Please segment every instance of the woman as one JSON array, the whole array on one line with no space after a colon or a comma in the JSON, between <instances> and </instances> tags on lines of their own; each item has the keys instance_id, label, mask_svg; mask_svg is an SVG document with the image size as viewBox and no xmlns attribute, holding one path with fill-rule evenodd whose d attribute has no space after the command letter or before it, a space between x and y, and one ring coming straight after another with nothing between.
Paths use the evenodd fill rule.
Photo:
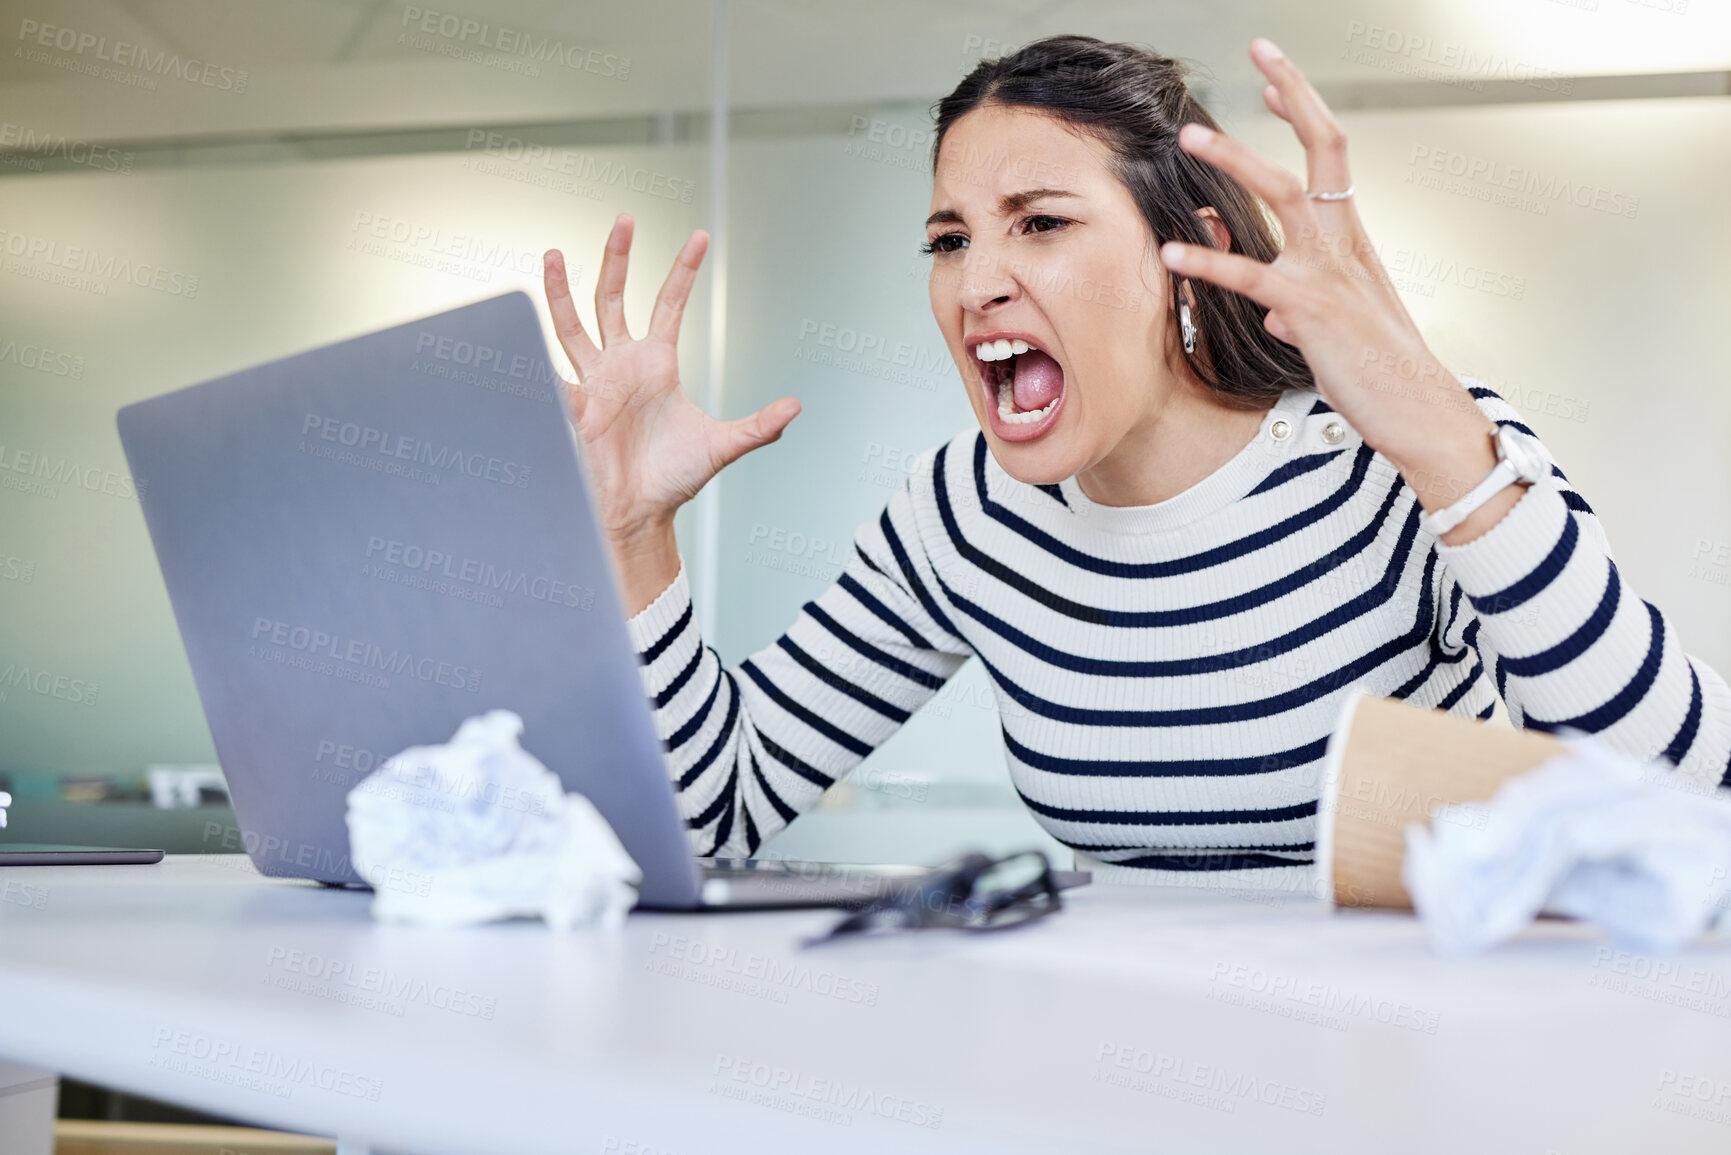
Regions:
<instances>
[{"instance_id":1,"label":"woman","mask_svg":"<svg viewBox=\"0 0 1731 1155\"><path fill-rule=\"evenodd\" d=\"M1500 692L1518 725L1595 732L1614 747L1717 785L1731 751L1731 692L1713 671L1685 656L1661 614L1623 587L1594 514L1504 401L1456 380L1431 353L1381 271L1355 210L1343 137L1320 96L1270 42L1252 45L1270 109L1292 126L1308 152L1307 185L1216 130L1172 61L1123 45L1059 36L978 66L937 108L932 212L927 222L931 304L981 426L925 456L877 520L860 528L846 572L776 642L730 671L700 641L672 528L673 512L724 465L780 436L800 406L786 398L741 421L717 421L690 403L678 385L673 341L707 238L696 233L676 259L643 340L631 339L621 312L631 220L616 221L598 279L599 349L578 323L559 253L548 253L546 287L556 329L583 382L570 393L694 849L703 854L749 854L890 735L972 655L982 659L998 691L1010 777L1036 818L1104 880L1230 879L1234 885L1305 885L1313 857L1320 759L1342 695L1351 688L1486 718ZM1278 215L1286 245L1277 242L1260 204Z\"/></svg>"}]
</instances>

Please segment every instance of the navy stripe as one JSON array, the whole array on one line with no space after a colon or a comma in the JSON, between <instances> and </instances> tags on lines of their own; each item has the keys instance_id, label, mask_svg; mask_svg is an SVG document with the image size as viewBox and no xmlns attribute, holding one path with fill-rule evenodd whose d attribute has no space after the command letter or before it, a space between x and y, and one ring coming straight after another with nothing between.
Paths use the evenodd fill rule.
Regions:
<instances>
[{"instance_id":1,"label":"navy stripe","mask_svg":"<svg viewBox=\"0 0 1731 1155\"><path fill-rule=\"evenodd\" d=\"M1452 582L1446 624L1439 633L1445 639L1453 628L1456 620L1463 593L1462 587Z\"/></svg>"},{"instance_id":2,"label":"navy stripe","mask_svg":"<svg viewBox=\"0 0 1731 1155\"><path fill-rule=\"evenodd\" d=\"M682 614L670 628L654 643L640 655L640 663L644 665L651 664L661 656L674 642L691 622L693 615L693 605L688 601Z\"/></svg>"},{"instance_id":3,"label":"navy stripe","mask_svg":"<svg viewBox=\"0 0 1731 1155\"><path fill-rule=\"evenodd\" d=\"M1493 715L1495 711L1496 702L1494 698L1485 708L1476 715L1479 721L1484 721L1489 720Z\"/></svg>"},{"instance_id":4,"label":"navy stripe","mask_svg":"<svg viewBox=\"0 0 1731 1155\"><path fill-rule=\"evenodd\" d=\"M869 568L880 575L887 578L888 574L856 544L855 549L855 555Z\"/></svg>"},{"instance_id":5,"label":"navy stripe","mask_svg":"<svg viewBox=\"0 0 1731 1155\"><path fill-rule=\"evenodd\" d=\"M879 517L879 525L908 586L933 620L954 637L961 641L961 636L927 591L893 527L887 507ZM941 465L943 453L941 449L937 457Z\"/></svg>"},{"instance_id":6,"label":"navy stripe","mask_svg":"<svg viewBox=\"0 0 1731 1155\"><path fill-rule=\"evenodd\" d=\"M872 752L872 745L849 734L791 698L766 676L752 659L746 659L739 667L776 705L837 745L862 758Z\"/></svg>"},{"instance_id":7,"label":"navy stripe","mask_svg":"<svg viewBox=\"0 0 1731 1155\"><path fill-rule=\"evenodd\" d=\"M909 711L896 706L826 668L819 663L788 636L784 634L778 640L777 645L787 653L805 670L831 688L852 698L897 724L905 723L911 716Z\"/></svg>"},{"instance_id":8,"label":"navy stripe","mask_svg":"<svg viewBox=\"0 0 1731 1155\"><path fill-rule=\"evenodd\" d=\"M1528 574L1497 593L1483 596L1468 595L1472 605L1482 613L1501 613L1517 608L1544 590L1564 567L1571 557L1579 538L1578 527L1573 515L1566 519L1561 536L1548 555Z\"/></svg>"},{"instance_id":9,"label":"navy stripe","mask_svg":"<svg viewBox=\"0 0 1731 1155\"><path fill-rule=\"evenodd\" d=\"M690 661L660 693L654 696L652 700L655 709L661 709L673 699L695 673L699 666L702 658L708 647L699 645L695 650Z\"/></svg>"},{"instance_id":10,"label":"navy stripe","mask_svg":"<svg viewBox=\"0 0 1731 1155\"><path fill-rule=\"evenodd\" d=\"M732 833L733 824L738 807L738 796L734 788L738 775L737 762L730 777L726 793L727 804L716 832L713 844L708 852L708 856L718 855Z\"/></svg>"},{"instance_id":11,"label":"navy stripe","mask_svg":"<svg viewBox=\"0 0 1731 1155\"><path fill-rule=\"evenodd\" d=\"M933 646L849 574L842 572L837 583L847 591L866 609L907 638L912 645L919 649L932 650Z\"/></svg>"},{"instance_id":12,"label":"navy stripe","mask_svg":"<svg viewBox=\"0 0 1731 1155\"><path fill-rule=\"evenodd\" d=\"M1461 648L1446 651L1436 646L1433 635L1432 645L1437 649L1436 661L1440 665L1458 665L1471 652L1477 636L1478 622L1475 618L1463 633L1463 644Z\"/></svg>"},{"instance_id":13,"label":"navy stripe","mask_svg":"<svg viewBox=\"0 0 1731 1155\"><path fill-rule=\"evenodd\" d=\"M1402 700L1416 693L1421 685L1441 666L1458 664L1469 651L1469 642L1463 637L1462 647L1458 649L1445 648L1445 643L1450 626L1444 625L1427 639L1429 656L1424 667L1415 675L1388 696ZM1450 607L1451 622L1454 610L1459 606L1460 588L1456 585Z\"/></svg>"},{"instance_id":14,"label":"navy stripe","mask_svg":"<svg viewBox=\"0 0 1731 1155\"><path fill-rule=\"evenodd\" d=\"M1529 713L1525 720L1526 728L1550 732L1569 727L1592 735L1608 728L1622 719L1643 699L1655 680L1663 659L1664 628L1663 619L1658 610L1643 601L1648 612L1651 630L1649 651L1636 675L1614 696L1598 708L1572 718L1548 722L1534 719Z\"/></svg>"},{"instance_id":15,"label":"navy stripe","mask_svg":"<svg viewBox=\"0 0 1731 1155\"><path fill-rule=\"evenodd\" d=\"M1525 657L1504 657L1502 663L1506 674L1522 677L1533 677L1553 672L1568 664L1584 653L1599 640L1610 626L1620 601L1620 582L1617 566L1609 564L1606 585L1600 601L1592 614L1579 628L1552 647Z\"/></svg>"},{"instance_id":16,"label":"navy stripe","mask_svg":"<svg viewBox=\"0 0 1731 1155\"><path fill-rule=\"evenodd\" d=\"M705 828L727 809L733 798L738 779L737 761L731 771L724 787L704 810L697 815L687 820L688 829L699 830ZM715 850L708 852L713 855Z\"/></svg>"},{"instance_id":17,"label":"navy stripe","mask_svg":"<svg viewBox=\"0 0 1731 1155\"><path fill-rule=\"evenodd\" d=\"M1326 413L1331 413L1335 412L1330 405L1318 397L1313 403L1308 415L1313 416Z\"/></svg>"},{"instance_id":18,"label":"navy stripe","mask_svg":"<svg viewBox=\"0 0 1731 1155\"><path fill-rule=\"evenodd\" d=\"M1676 766L1681 764L1692 746L1697 734L1703 710L1703 694L1698 674L1691 661L1689 665L1692 685L1691 700L1684 720L1677 733L1661 756Z\"/></svg>"},{"instance_id":19,"label":"navy stripe","mask_svg":"<svg viewBox=\"0 0 1731 1155\"><path fill-rule=\"evenodd\" d=\"M728 676L726 670L720 670L702 706L690 716L687 720L668 740L668 750L676 751L701 729L710 712L719 693L723 678Z\"/></svg>"},{"instance_id":20,"label":"navy stripe","mask_svg":"<svg viewBox=\"0 0 1731 1155\"><path fill-rule=\"evenodd\" d=\"M751 771L759 786L772 807L784 823L790 823L797 815L797 811L787 804L772 787L763 773L753 754L748 750ZM747 817L749 823L749 808L747 808Z\"/></svg>"},{"instance_id":21,"label":"navy stripe","mask_svg":"<svg viewBox=\"0 0 1731 1155\"><path fill-rule=\"evenodd\" d=\"M1038 752L1016 741L1005 727L1003 736L1008 753L1027 766L1050 773L1083 776L1164 777L1199 776L1236 776L1276 772L1315 762L1325 755L1328 738L1324 737L1308 744L1272 755L1235 758L1148 761L1144 760L1072 759Z\"/></svg>"},{"instance_id":22,"label":"navy stripe","mask_svg":"<svg viewBox=\"0 0 1731 1155\"><path fill-rule=\"evenodd\" d=\"M1267 477L1245 496L1252 497L1273 489L1295 478L1326 466L1346 450L1335 450L1330 452L1306 455L1285 463L1269 473Z\"/></svg>"},{"instance_id":23,"label":"navy stripe","mask_svg":"<svg viewBox=\"0 0 1731 1155\"><path fill-rule=\"evenodd\" d=\"M1066 508L1069 508L1067 500L1064 495L1060 486L1056 484L1042 484L1035 487L1046 493Z\"/></svg>"},{"instance_id":24,"label":"navy stripe","mask_svg":"<svg viewBox=\"0 0 1731 1155\"><path fill-rule=\"evenodd\" d=\"M1575 512L1596 516L1590 505L1576 492L1571 489L1566 489L1561 492L1566 505Z\"/></svg>"},{"instance_id":25,"label":"navy stripe","mask_svg":"<svg viewBox=\"0 0 1731 1155\"><path fill-rule=\"evenodd\" d=\"M1453 591L1448 612L1448 621L1443 624L1427 639L1429 656L1427 663L1417 679L1409 681L1404 688L1410 693L1415 692L1417 684L1434 669L1442 665L1453 665L1459 663L1468 651L1468 644L1463 637L1460 648L1453 648L1447 645L1448 638L1461 598L1460 586L1451 584Z\"/></svg>"},{"instance_id":26,"label":"navy stripe","mask_svg":"<svg viewBox=\"0 0 1731 1155\"><path fill-rule=\"evenodd\" d=\"M767 754L795 774L820 787L825 789L834 784L835 779L819 770L784 748L759 731L758 737Z\"/></svg>"},{"instance_id":27,"label":"navy stripe","mask_svg":"<svg viewBox=\"0 0 1731 1155\"><path fill-rule=\"evenodd\" d=\"M677 790L683 791L698 780L714 762L733 734L735 722L739 711L740 697L737 684L732 674L724 670L722 675L730 689L728 710L723 724L712 743L699 760L682 775L676 784ZM707 717L708 711L707 706L700 716ZM718 678L717 687L722 683Z\"/></svg>"},{"instance_id":28,"label":"navy stripe","mask_svg":"<svg viewBox=\"0 0 1731 1155\"><path fill-rule=\"evenodd\" d=\"M1441 656L1433 644L1431 658L1419 672L1389 694L1392 698L1404 700L1416 692L1432 674L1439 664Z\"/></svg>"},{"instance_id":29,"label":"navy stripe","mask_svg":"<svg viewBox=\"0 0 1731 1155\"><path fill-rule=\"evenodd\" d=\"M1025 804L1037 813L1054 819L1116 825L1136 825L1159 826L1253 824L1295 820L1315 816L1318 802L1312 801L1274 808L1251 810L1197 811L1170 812L1166 811L1138 812L1069 808L1053 806L1036 801L1017 789Z\"/></svg>"},{"instance_id":30,"label":"navy stripe","mask_svg":"<svg viewBox=\"0 0 1731 1155\"><path fill-rule=\"evenodd\" d=\"M1164 561L1148 563L1126 563L1099 558L1083 553L1027 522L990 498L985 481L985 441L982 433L975 438L973 471L976 494L984 513L1050 554L1089 572L1124 578L1153 578L1195 572L1245 556L1299 532L1320 521L1347 502L1362 485L1375 452L1365 445L1358 450L1351 473L1338 490L1314 505L1252 535L1200 553ZM945 485L944 470L934 469L934 485Z\"/></svg>"},{"instance_id":31,"label":"navy stripe","mask_svg":"<svg viewBox=\"0 0 1731 1155\"><path fill-rule=\"evenodd\" d=\"M1482 662L1475 661L1474 666L1465 678L1439 702L1437 708L1444 711L1450 711L1477 682L1483 671Z\"/></svg>"},{"instance_id":32,"label":"navy stripe","mask_svg":"<svg viewBox=\"0 0 1731 1155\"><path fill-rule=\"evenodd\" d=\"M875 662L888 670L929 689L940 689L945 681L938 676L886 653L860 638L838 622L813 602L807 602L803 608L805 613L834 637L861 655Z\"/></svg>"}]
</instances>

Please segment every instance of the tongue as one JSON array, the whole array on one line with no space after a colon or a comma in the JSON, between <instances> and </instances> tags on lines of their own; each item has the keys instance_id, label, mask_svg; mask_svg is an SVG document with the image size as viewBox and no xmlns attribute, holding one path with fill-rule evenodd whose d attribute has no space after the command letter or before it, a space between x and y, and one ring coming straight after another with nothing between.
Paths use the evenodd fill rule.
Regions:
<instances>
[{"instance_id":1,"label":"tongue","mask_svg":"<svg viewBox=\"0 0 1731 1155\"><path fill-rule=\"evenodd\" d=\"M1017 357L1014 366L1013 399L1016 410L1025 412L1042 409L1062 392L1064 381L1063 370L1051 356L1037 349L1031 349Z\"/></svg>"}]
</instances>

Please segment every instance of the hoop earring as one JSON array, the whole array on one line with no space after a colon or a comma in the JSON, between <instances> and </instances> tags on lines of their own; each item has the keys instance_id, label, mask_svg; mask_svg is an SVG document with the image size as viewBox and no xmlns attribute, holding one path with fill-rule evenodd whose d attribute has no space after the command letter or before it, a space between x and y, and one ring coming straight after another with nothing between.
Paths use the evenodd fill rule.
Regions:
<instances>
[{"instance_id":1,"label":"hoop earring","mask_svg":"<svg viewBox=\"0 0 1731 1155\"><path fill-rule=\"evenodd\" d=\"M1189 302L1180 302L1179 319L1184 350L1186 354L1194 354L1195 350L1198 330L1192 320Z\"/></svg>"}]
</instances>

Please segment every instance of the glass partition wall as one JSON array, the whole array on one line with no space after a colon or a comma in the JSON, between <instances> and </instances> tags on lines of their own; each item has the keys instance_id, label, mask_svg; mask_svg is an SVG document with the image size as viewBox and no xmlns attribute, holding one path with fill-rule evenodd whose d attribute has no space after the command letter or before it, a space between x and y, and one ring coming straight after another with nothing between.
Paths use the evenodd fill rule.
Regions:
<instances>
[{"instance_id":1,"label":"glass partition wall","mask_svg":"<svg viewBox=\"0 0 1731 1155\"><path fill-rule=\"evenodd\" d=\"M114 426L118 406L220 374L514 289L541 299L541 253L565 248L579 297L591 292L602 239L616 213L635 215L643 267L629 291L632 314L645 316L659 281L648 274L711 216L708 143L712 13L706 0L658 0L638 5L480 5L460 15L416 5L293 1L279 4L6 3L0 79L0 557L0 774L15 799L8 837L34 841L142 843L211 850L210 824L229 822L211 774L216 758ZM708 332L692 324L682 348L687 380L704 385ZM707 280L692 301L697 318L708 310Z\"/></svg>"},{"instance_id":2,"label":"glass partition wall","mask_svg":"<svg viewBox=\"0 0 1731 1155\"><path fill-rule=\"evenodd\" d=\"M0 13L0 515L0 786L16 797L9 838L211 848L208 824L228 822L203 717L113 426L119 405L256 363L515 288L540 298L539 253L564 248L586 303L609 221L623 211L639 221L627 313L641 327L673 253L692 228L712 229L717 245L688 312L680 358L687 390L731 418L790 394L805 408L780 442L736 464L678 523L706 637L729 664L770 643L846 564L855 527L876 515L918 454L972 426L972 415L931 313L920 243L930 197L930 105L980 59L1057 31L1136 41L1196 62L1195 88L1231 131L1299 171L1303 160L1286 127L1263 110L1243 46L1269 34L1316 78L1348 129L1361 212L1415 318L1447 362L1507 396L1551 446L1607 526L1629 582L1671 615L1691 652L1731 668L1731 371L1716 336L1731 307L1731 225L1721 193L1731 175L1731 21L1717 9L1632 3L1400 4L960 4L678 0L560 5L474 2L461 11L387 3L5 3ZM973 662L906 727L769 847L808 858L932 861L968 847L1055 846L1029 818L1006 778L993 684Z\"/></svg>"}]
</instances>

